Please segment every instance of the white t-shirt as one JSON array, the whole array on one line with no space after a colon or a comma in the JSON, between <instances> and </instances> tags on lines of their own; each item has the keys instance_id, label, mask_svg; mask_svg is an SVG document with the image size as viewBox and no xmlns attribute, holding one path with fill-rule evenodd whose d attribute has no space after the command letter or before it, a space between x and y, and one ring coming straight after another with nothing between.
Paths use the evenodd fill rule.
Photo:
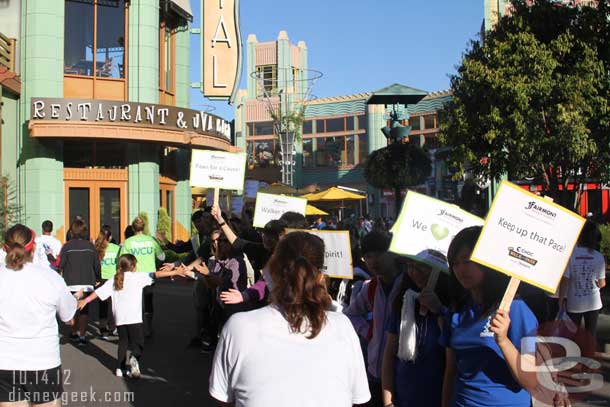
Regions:
<instances>
[{"instance_id":1,"label":"white t-shirt","mask_svg":"<svg viewBox=\"0 0 610 407\"><path fill-rule=\"evenodd\" d=\"M254 311L239 313L232 316L223 329L215 355L209 383L209 389L211 396L223 402L235 402L236 407L244 406L251 407L285 406L296 407L349 407L367 402L370 396L364 362L357 334L345 315L327 311L327 323L315 339L307 339L305 335L292 333L288 323L274 306L267 306Z\"/></svg>"},{"instance_id":2,"label":"white t-shirt","mask_svg":"<svg viewBox=\"0 0 610 407\"><path fill-rule=\"evenodd\" d=\"M49 235L42 235L35 238L36 247L33 261L35 264L39 264L49 266L49 262L47 258L45 245L51 250L54 257L57 257L61 251L62 245L60 241L54 237Z\"/></svg>"},{"instance_id":3,"label":"white t-shirt","mask_svg":"<svg viewBox=\"0 0 610 407\"><path fill-rule=\"evenodd\" d=\"M70 321L76 311L77 301L67 288L63 279L56 273L43 266L27 263L22 270L17 271L7 268L4 264L0 265L0 370L47 370L61 365L58 329L56 314L64 322Z\"/></svg>"},{"instance_id":4,"label":"white t-shirt","mask_svg":"<svg viewBox=\"0 0 610 407\"><path fill-rule=\"evenodd\" d=\"M595 280L605 279L605 261L603 256L600 252L582 247L576 247L573 252L564 274L565 278L569 279L567 298L567 312L580 313L602 309L602 304L600 291L595 282Z\"/></svg>"},{"instance_id":5,"label":"white t-shirt","mask_svg":"<svg viewBox=\"0 0 610 407\"><path fill-rule=\"evenodd\" d=\"M120 290L114 290L114 280L116 276L108 280L100 287L95 291L97 295L101 300L105 300L109 297L112 297L112 303L113 313L117 326L141 323L143 322L142 315L142 304L143 288L150 285L154 282L152 273L125 272L124 277L123 288Z\"/></svg>"}]
</instances>

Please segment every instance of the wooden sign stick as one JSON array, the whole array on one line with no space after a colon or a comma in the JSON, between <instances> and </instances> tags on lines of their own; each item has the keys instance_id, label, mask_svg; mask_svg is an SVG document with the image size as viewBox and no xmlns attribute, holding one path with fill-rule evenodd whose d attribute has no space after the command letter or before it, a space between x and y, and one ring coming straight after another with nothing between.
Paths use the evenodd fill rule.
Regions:
<instances>
[{"instance_id":1,"label":"wooden sign stick","mask_svg":"<svg viewBox=\"0 0 610 407\"><path fill-rule=\"evenodd\" d=\"M219 188L214 188L214 194L213 201L213 205L219 205L219 197L220 191L219 193Z\"/></svg>"},{"instance_id":2,"label":"wooden sign stick","mask_svg":"<svg viewBox=\"0 0 610 407\"><path fill-rule=\"evenodd\" d=\"M500 304L499 309L508 312L510 311L510 307L520 285L520 280L515 277L511 277L510 281L505 292ZM545 197L543 198L551 202L554 200L550 197Z\"/></svg>"}]
</instances>

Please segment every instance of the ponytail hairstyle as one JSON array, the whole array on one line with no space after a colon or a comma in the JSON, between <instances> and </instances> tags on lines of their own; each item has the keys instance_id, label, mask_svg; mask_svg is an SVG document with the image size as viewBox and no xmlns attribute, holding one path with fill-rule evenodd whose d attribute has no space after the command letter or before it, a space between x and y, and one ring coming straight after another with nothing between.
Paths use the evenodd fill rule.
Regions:
<instances>
[{"instance_id":1,"label":"ponytail hairstyle","mask_svg":"<svg viewBox=\"0 0 610 407\"><path fill-rule=\"evenodd\" d=\"M135 271L137 260L135 256L131 254L122 254L118 259L116 264L117 272L114 277L114 289L118 291L123 289L124 277L126 272L131 272Z\"/></svg>"},{"instance_id":2,"label":"ponytail hairstyle","mask_svg":"<svg viewBox=\"0 0 610 407\"><path fill-rule=\"evenodd\" d=\"M134 219L131 226L136 234L140 232L143 232L145 228L145 223L142 217L138 216L134 218Z\"/></svg>"},{"instance_id":3,"label":"ponytail hairstyle","mask_svg":"<svg viewBox=\"0 0 610 407\"><path fill-rule=\"evenodd\" d=\"M105 256L105 253L110 241L112 235L109 227L105 227L108 225L103 225L95 241L94 245L98 254L99 260L103 260Z\"/></svg>"},{"instance_id":4,"label":"ponytail hairstyle","mask_svg":"<svg viewBox=\"0 0 610 407\"><path fill-rule=\"evenodd\" d=\"M277 307L289 323L291 332L308 334L307 339L313 339L320 333L326 321L326 313L331 307L331 298L328 293L323 273L325 249L322 239L306 232L293 232L286 235L278 244L269 262L269 268L273 284L270 297L271 303Z\"/></svg>"},{"instance_id":5,"label":"ponytail hairstyle","mask_svg":"<svg viewBox=\"0 0 610 407\"><path fill-rule=\"evenodd\" d=\"M22 269L25 264L32 261L33 254L35 247L35 232L22 224L17 224L6 231L4 238L4 249L6 252L6 266L10 269L17 271Z\"/></svg>"}]
</instances>

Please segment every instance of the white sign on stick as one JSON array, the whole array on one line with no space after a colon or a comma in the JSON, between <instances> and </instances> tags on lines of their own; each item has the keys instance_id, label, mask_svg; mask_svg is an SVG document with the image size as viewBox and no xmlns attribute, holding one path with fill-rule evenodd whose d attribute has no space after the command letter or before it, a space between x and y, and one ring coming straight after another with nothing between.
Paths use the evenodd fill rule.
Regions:
<instances>
[{"instance_id":1,"label":"white sign on stick","mask_svg":"<svg viewBox=\"0 0 610 407\"><path fill-rule=\"evenodd\" d=\"M478 241L472 253L471 260L484 265L550 292L554 293L560 281L585 221L582 217L550 201L535 195L507 181L503 181L495 198Z\"/></svg>"},{"instance_id":2,"label":"white sign on stick","mask_svg":"<svg viewBox=\"0 0 610 407\"><path fill-rule=\"evenodd\" d=\"M325 247L325 259L323 269L324 274L332 278L349 279L353 279L353 272L351 250L349 231L333 231L305 230L287 229L286 233L298 231L305 232L318 236L324 241Z\"/></svg>"},{"instance_id":3,"label":"white sign on stick","mask_svg":"<svg viewBox=\"0 0 610 407\"><path fill-rule=\"evenodd\" d=\"M303 198L263 193L258 193L257 195L253 223L253 227L264 227L269 221L279 219L285 212L296 212L304 215L306 210L307 200Z\"/></svg>"},{"instance_id":4,"label":"white sign on stick","mask_svg":"<svg viewBox=\"0 0 610 407\"><path fill-rule=\"evenodd\" d=\"M448 248L454 236L464 228L483 225L484 220L465 211L457 206L410 190L406 197L399 217L393 229L393 237L389 251L410 257L414 257L425 250L429 249L437 251L446 256Z\"/></svg>"},{"instance_id":5,"label":"white sign on stick","mask_svg":"<svg viewBox=\"0 0 610 407\"><path fill-rule=\"evenodd\" d=\"M191 186L211 188L216 188L228 190L241 190L244 186L244 179L246 163L246 153L231 153L207 150L192 150L190 182Z\"/></svg>"}]
</instances>

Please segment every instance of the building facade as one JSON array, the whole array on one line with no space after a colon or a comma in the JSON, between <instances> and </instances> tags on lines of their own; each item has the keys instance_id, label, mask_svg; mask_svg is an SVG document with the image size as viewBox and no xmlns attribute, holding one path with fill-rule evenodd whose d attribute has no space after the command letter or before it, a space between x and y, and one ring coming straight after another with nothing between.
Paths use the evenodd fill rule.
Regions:
<instances>
[{"instance_id":1,"label":"building facade","mask_svg":"<svg viewBox=\"0 0 610 407\"><path fill-rule=\"evenodd\" d=\"M9 9L0 11L0 32L14 44L12 74L4 73L5 81L12 75L20 82L19 93L2 85L2 101L1 166L3 175L9 178L12 202L19 210L18 220L38 230L43 220L50 219L56 226L57 237L62 239L74 216L82 216L90 226L91 237L96 236L102 224L110 225L118 241L124 229L139 212L147 212L153 233L156 226L159 208L164 206L172 220L173 238L189 237L192 200L189 178L190 148L231 150L230 124L215 116L189 110L189 22L192 18L188 0L22 0L9 2Z\"/></svg>"},{"instance_id":2,"label":"building facade","mask_svg":"<svg viewBox=\"0 0 610 407\"><path fill-rule=\"evenodd\" d=\"M376 190L369 187L364 178L364 162L370 153L387 145L387 141L381 130L389 121L389 108L383 105L372 105L366 104L373 92L359 94L311 99L305 103L302 130L296 146L294 187L301 189L312 186L323 188L339 185L368 193L368 199L362 211L378 216L394 216L393 192ZM308 64L308 50L305 42L291 43L286 32L282 31L275 41L259 42L253 34L248 37L247 48L247 89L239 90L235 113L235 145L248 153L248 177L270 183L281 181L280 146L269 103L261 94L265 85L274 89L264 89L273 94L304 92L299 86L307 86ZM437 112L451 96L446 92L431 93L417 104L399 108L404 123L412 126L411 135L422 135L427 148L432 151L438 147L437 137L439 132ZM431 195L444 195L442 170L439 166L440 172L431 174L430 182L419 187ZM256 82L256 76L269 79ZM271 103L281 103L279 98Z\"/></svg>"}]
</instances>

